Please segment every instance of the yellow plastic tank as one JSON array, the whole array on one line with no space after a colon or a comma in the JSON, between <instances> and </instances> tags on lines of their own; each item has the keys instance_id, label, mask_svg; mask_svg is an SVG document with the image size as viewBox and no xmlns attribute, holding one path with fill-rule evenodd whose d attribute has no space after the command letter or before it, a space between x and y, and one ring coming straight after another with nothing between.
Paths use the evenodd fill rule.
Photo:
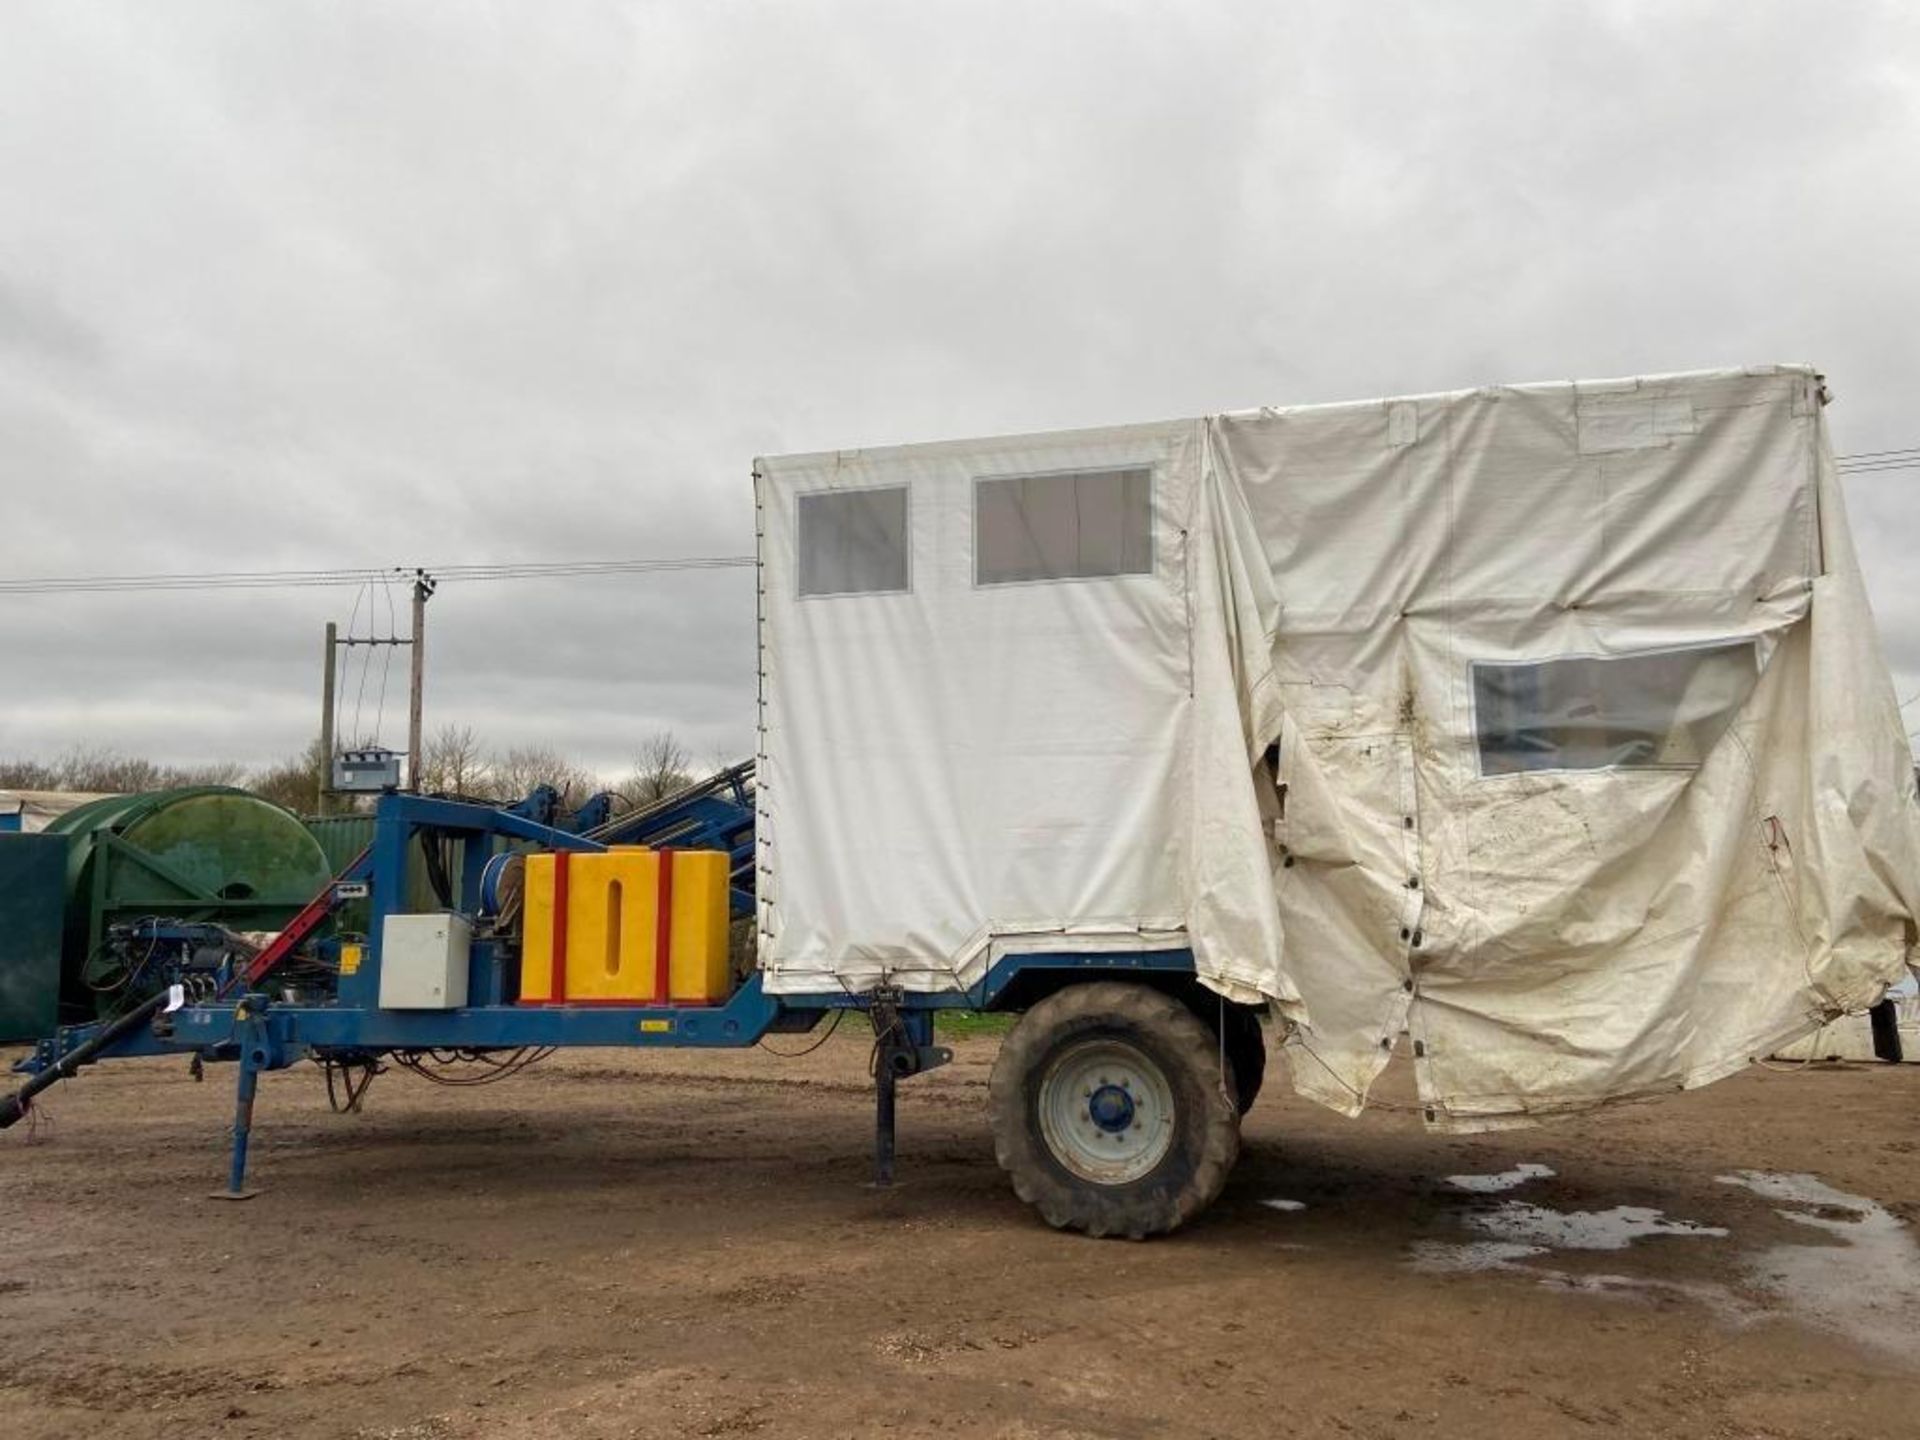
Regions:
<instances>
[{"instance_id":1,"label":"yellow plastic tank","mask_svg":"<svg viewBox=\"0 0 1920 1440\"><path fill-rule=\"evenodd\" d=\"M520 1003L547 1005L697 1005L723 1002L728 995L729 858L721 852L618 847L602 852L543 852L526 856Z\"/></svg>"}]
</instances>

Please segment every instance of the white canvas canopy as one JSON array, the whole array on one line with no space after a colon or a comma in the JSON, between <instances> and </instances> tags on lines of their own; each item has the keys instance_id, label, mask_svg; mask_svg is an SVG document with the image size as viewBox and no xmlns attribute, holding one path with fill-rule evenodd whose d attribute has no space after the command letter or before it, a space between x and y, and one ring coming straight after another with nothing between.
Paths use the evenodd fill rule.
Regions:
<instances>
[{"instance_id":1,"label":"white canvas canopy","mask_svg":"<svg viewBox=\"0 0 1920 1440\"><path fill-rule=\"evenodd\" d=\"M16 818L14 827L25 833L35 833L44 829L47 824L70 810L104 797L100 794L83 792L64 792L0 789L0 817Z\"/></svg>"},{"instance_id":2,"label":"white canvas canopy","mask_svg":"<svg viewBox=\"0 0 1920 1440\"><path fill-rule=\"evenodd\" d=\"M1097 430L771 459L757 466L761 532L760 957L769 991L966 987L1001 953L1191 947L1202 981L1234 1000L1270 1000L1294 1028L1290 1070L1301 1093L1353 1114L1403 1033L1408 1033L1430 1123L1475 1129L1713 1080L1879 995L1905 972L1920 898L1920 815L1911 756L1860 582L1811 369L1767 367L1637 380L1511 387Z\"/></svg>"}]
</instances>

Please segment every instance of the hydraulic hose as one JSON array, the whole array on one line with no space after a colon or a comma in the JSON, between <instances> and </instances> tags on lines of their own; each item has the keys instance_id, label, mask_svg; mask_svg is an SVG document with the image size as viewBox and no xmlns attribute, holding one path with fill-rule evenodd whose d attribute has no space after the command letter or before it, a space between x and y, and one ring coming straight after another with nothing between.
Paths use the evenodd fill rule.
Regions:
<instances>
[{"instance_id":1,"label":"hydraulic hose","mask_svg":"<svg viewBox=\"0 0 1920 1440\"><path fill-rule=\"evenodd\" d=\"M27 1115L34 1097L58 1081L70 1076L148 1020L168 1002L168 992L163 989L131 1011L105 1024L96 1034L31 1077L13 1094L0 1101L0 1130L10 1127Z\"/></svg>"}]
</instances>

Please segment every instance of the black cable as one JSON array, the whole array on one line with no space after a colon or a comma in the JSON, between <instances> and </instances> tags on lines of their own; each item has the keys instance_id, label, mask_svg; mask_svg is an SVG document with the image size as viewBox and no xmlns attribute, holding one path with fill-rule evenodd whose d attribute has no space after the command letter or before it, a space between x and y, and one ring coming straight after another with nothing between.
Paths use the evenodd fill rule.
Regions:
<instances>
[{"instance_id":1,"label":"black cable","mask_svg":"<svg viewBox=\"0 0 1920 1440\"><path fill-rule=\"evenodd\" d=\"M906 1025L904 1013L896 1012L885 1028L877 1030L869 1056L869 1077L877 1080L883 1051L889 1047L907 1049L913 1048L911 1035Z\"/></svg>"},{"instance_id":2,"label":"black cable","mask_svg":"<svg viewBox=\"0 0 1920 1440\"><path fill-rule=\"evenodd\" d=\"M846 1009L836 1009L824 1033L814 1042L799 1050L791 1052L782 1051L766 1044L768 1036L762 1036L757 1045L768 1053L781 1058L799 1058L812 1053L830 1040L846 1014Z\"/></svg>"},{"instance_id":3,"label":"black cable","mask_svg":"<svg viewBox=\"0 0 1920 1440\"><path fill-rule=\"evenodd\" d=\"M367 736L362 724L362 715L365 692L369 676L374 646L364 647L360 679L356 692L353 731L348 743L356 747L365 743ZM368 640L374 639L376 623L371 583L364 587L368 599L369 621ZM349 632L350 651L353 638L350 619ZM354 613L357 617L359 598L357 594Z\"/></svg>"},{"instance_id":4,"label":"black cable","mask_svg":"<svg viewBox=\"0 0 1920 1440\"><path fill-rule=\"evenodd\" d=\"M82 983L97 997L117 997L108 1013L100 1017L103 1021L116 1018L129 1006L145 998L137 992L137 982L153 959L159 947L159 938L155 930L162 921L160 916L146 916L127 927L135 940L144 926L148 932L148 945L138 962L123 970L119 978L111 983L97 984L87 976L94 963L111 946L111 936L104 937L90 954L80 973Z\"/></svg>"},{"instance_id":5,"label":"black cable","mask_svg":"<svg viewBox=\"0 0 1920 1440\"><path fill-rule=\"evenodd\" d=\"M357 587L366 589L426 570L443 582L572 578L752 567L759 562L753 554L644 560L628 560L474 563L424 566L328 567L300 570L165 572L0 578L0 595L266 588ZM1874 473L1920 467L1920 446L1839 455L1834 458L1841 473Z\"/></svg>"},{"instance_id":6,"label":"black cable","mask_svg":"<svg viewBox=\"0 0 1920 1440\"><path fill-rule=\"evenodd\" d=\"M0 578L0 594L102 593L125 590L138 591L370 586L412 576L424 568L438 581L461 582L578 578L754 567L758 562L754 555L733 555L640 560L473 563L456 565L324 568L308 570L172 572Z\"/></svg>"},{"instance_id":7,"label":"black cable","mask_svg":"<svg viewBox=\"0 0 1920 1440\"><path fill-rule=\"evenodd\" d=\"M493 1083L510 1078L551 1056L558 1047L520 1047L502 1059L494 1052L455 1049L450 1051L430 1050L393 1051L392 1058L396 1064L433 1083L459 1088L466 1088ZM440 1071L462 1064L478 1064L486 1067L482 1073L475 1075L445 1074Z\"/></svg>"},{"instance_id":8,"label":"black cable","mask_svg":"<svg viewBox=\"0 0 1920 1440\"><path fill-rule=\"evenodd\" d=\"M384 707L393 656L399 647L393 643L382 647L384 654L382 680L380 688L373 734L375 744L380 743L384 718ZM392 597L391 584L383 578L380 584L389 614L389 638L397 637L397 617ZM417 757L410 757L410 766L417 766Z\"/></svg>"},{"instance_id":9,"label":"black cable","mask_svg":"<svg viewBox=\"0 0 1920 1440\"><path fill-rule=\"evenodd\" d=\"M353 1061L325 1057L321 1060L330 1108L335 1113L355 1113L360 1111L363 1100L373 1081L385 1068L375 1058ZM336 1090L336 1071L344 1091L345 1104ZM362 1071L362 1077L357 1084L352 1077L355 1070Z\"/></svg>"},{"instance_id":10,"label":"black cable","mask_svg":"<svg viewBox=\"0 0 1920 1440\"><path fill-rule=\"evenodd\" d=\"M431 888L443 908L453 909L450 872L451 862L451 841L442 833L422 833L421 848L425 871Z\"/></svg>"}]
</instances>

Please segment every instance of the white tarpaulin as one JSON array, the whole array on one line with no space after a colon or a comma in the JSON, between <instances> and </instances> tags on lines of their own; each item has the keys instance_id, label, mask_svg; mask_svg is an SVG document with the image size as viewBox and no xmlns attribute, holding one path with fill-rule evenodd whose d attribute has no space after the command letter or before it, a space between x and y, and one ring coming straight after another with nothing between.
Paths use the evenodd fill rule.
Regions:
<instances>
[{"instance_id":1,"label":"white tarpaulin","mask_svg":"<svg viewBox=\"0 0 1920 1440\"><path fill-rule=\"evenodd\" d=\"M44 829L49 822L70 810L104 797L94 793L41 791L0 789L0 833L10 828L27 833L36 833Z\"/></svg>"},{"instance_id":2,"label":"white tarpaulin","mask_svg":"<svg viewBox=\"0 0 1920 1440\"><path fill-rule=\"evenodd\" d=\"M1711 1080L1877 995L1902 974L1914 933L1920 835L1911 757L1855 568L1812 371L1770 368L1635 381L1529 386L1049 435L784 458L758 466L762 564L761 959L769 991L965 987L1001 952L1192 947L1202 980L1235 999L1269 999L1296 1028L1290 1068L1300 1091L1351 1114L1405 1032L1431 1123L1468 1129Z\"/></svg>"}]
</instances>

